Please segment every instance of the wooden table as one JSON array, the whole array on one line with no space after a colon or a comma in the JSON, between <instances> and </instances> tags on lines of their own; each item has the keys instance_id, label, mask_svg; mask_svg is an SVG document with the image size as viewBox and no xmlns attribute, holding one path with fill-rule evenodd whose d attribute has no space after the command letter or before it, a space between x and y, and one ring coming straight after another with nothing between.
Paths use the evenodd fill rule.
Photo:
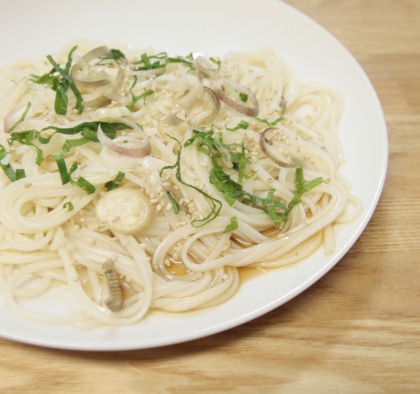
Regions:
<instances>
[{"instance_id":1,"label":"wooden table","mask_svg":"<svg viewBox=\"0 0 420 394\"><path fill-rule=\"evenodd\" d=\"M368 74L381 100L389 129L390 152L388 176L379 205L370 223L356 244L331 272L297 298L257 320L214 336L179 345L147 350L110 353L73 352L39 348L0 339L0 393L101 393L105 392L138 393L218 392L311 393L407 393L420 391L420 265L418 261L420 257L420 201L417 194L420 190L420 66L420 0L286 0L289 4L304 12L325 27L351 51Z\"/></svg>"}]
</instances>

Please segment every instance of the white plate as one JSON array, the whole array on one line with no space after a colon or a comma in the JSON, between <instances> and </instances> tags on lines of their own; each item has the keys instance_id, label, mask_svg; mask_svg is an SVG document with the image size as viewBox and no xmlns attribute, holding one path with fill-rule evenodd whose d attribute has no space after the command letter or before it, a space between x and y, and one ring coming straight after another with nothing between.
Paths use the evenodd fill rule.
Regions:
<instances>
[{"instance_id":1,"label":"white plate","mask_svg":"<svg viewBox=\"0 0 420 394\"><path fill-rule=\"evenodd\" d=\"M353 193L363 201L364 212L358 220L348 225L337 228L337 249L334 255L326 256L320 251L306 260L289 268L253 277L245 281L237 295L224 304L210 309L182 314L151 313L137 325L121 328L102 328L83 333L73 332L70 327L36 325L19 319L0 308L0 336L14 340L48 347L89 350L120 350L145 348L177 343L210 335L242 324L270 311L296 296L319 279L339 261L361 234L376 207L385 179L388 153L386 125L379 101L366 75L356 61L340 43L321 27L298 11L277 0L214 0L210 1L182 0L174 1L166 0L74 0L67 2L48 0L41 1L19 0L2 4L0 16L0 66L22 55L40 56L53 52L72 39L81 37L96 40L122 41L137 47L151 46L172 53L182 54L201 52L212 55L222 55L228 51L272 47L307 81L317 80L326 82L338 88L344 99L344 112L339 131L346 161L341 172L353 186Z\"/></svg>"}]
</instances>

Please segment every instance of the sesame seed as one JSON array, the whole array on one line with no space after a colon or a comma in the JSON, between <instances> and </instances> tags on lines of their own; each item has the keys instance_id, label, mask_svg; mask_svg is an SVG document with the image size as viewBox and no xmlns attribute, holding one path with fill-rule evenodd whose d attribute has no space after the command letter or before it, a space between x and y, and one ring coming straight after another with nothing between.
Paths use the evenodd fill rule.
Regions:
<instances>
[{"instance_id":1,"label":"sesame seed","mask_svg":"<svg viewBox=\"0 0 420 394\"><path fill-rule=\"evenodd\" d=\"M204 167L207 167L207 163L203 162L200 162L200 165Z\"/></svg>"},{"instance_id":2,"label":"sesame seed","mask_svg":"<svg viewBox=\"0 0 420 394\"><path fill-rule=\"evenodd\" d=\"M77 232L78 231L79 231L81 227L78 225L74 225L73 227L73 231Z\"/></svg>"},{"instance_id":3,"label":"sesame seed","mask_svg":"<svg viewBox=\"0 0 420 394\"><path fill-rule=\"evenodd\" d=\"M166 259L165 258L164 263L166 266L170 266L171 264L170 260L168 259Z\"/></svg>"},{"instance_id":4,"label":"sesame seed","mask_svg":"<svg viewBox=\"0 0 420 394\"><path fill-rule=\"evenodd\" d=\"M147 246L147 245L143 243L140 243L139 246L141 249L145 250Z\"/></svg>"},{"instance_id":5,"label":"sesame seed","mask_svg":"<svg viewBox=\"0 0 420 394\"><path fill-rule=\"evenodd\" d=\"M179 258L178 252L177 254L176 251L173 255L173 259L176 260L180 259Z\"/></svg>"},{"instance_id":6,"label":"sesame seed","mask_svg":"<svg viewBox=\"0 0 420 394\"><path fill-rule=\"evenodd\" d=\"M172 206L172 203L168 203L166 206L165 210L166 208L166 212L167 211L171 210Z\"/></svg>"},{"instance_id":7,"label":"sesame seed","mask_svg":"<svg viewBox=\"0 0 420 394\"><path fill-rule=\"evenodd\" d=\"M116 222L121 218L117 215L114 215L110 220L112 222Z\"/></svg>"},{"instance_id":8,"label":"sesame seed","mask_svg":"<svg viewBox=\"0 0 420 394\"><path fill-rule=\"evenodd\" d=\"M277 238L282 239L283 237L284 239L286 235L283 233L279 233L277 236Z\"/></svg>"},{"instance_id":9,"label":"sesame seed","mask_svg":"<svg viewBox=\"0 0 420 394\"><path fill-rule=\"evenodd\" d=\"M223 281L226 281L228 279L228 275L226 274L224 274L222 278Z\"/></svg>"},{"instance_id":10,"label":"sesame seed","mask_svg":"<svg viewBox=\"0 0 420 394\"><path fill-rule=\"evenodd\" d=\"M266 181L269 183L275 182L274 181L275 179L274 178L270 178Z\"/></svg>"},{"instance_id":11,"label":"sesame seed","mask_svg":"<svg viewBox=\"0 0 420 394\"><path fill-rule=\"evenodd\" d=\"M156 206L156 210L158 211L162 210L162 205L161 204L157 204Z\"/></svg>"},{"instance_id":12,"label":"sesame seed","mask_svg":"<svg viewBox=\"0 0 420 394\"><path fill-rule=\"evenodd\" d=\"M89 244L91 247L95 245L97 241L95 240L97 239L90 239L89 242Z\"/></svg>"},{"instance_id":13,"label":"sesame seed","mask_svg":"<svg viewBox=\"0 0 420 394\"><path fill-rule=\"evenodd\" d=\"M73 279L74 282L77 282L79 280L79 276L80 275L76 274Z\"/></svg>"},{"instance_id":14,"label":"sesame seed","mask_svg":"<svg viewBox=\"0 0 420 394\"><path fill-rule=\"evenodd\" d=\"M158 203L160 201L157 199L151 199L150 202L154 204Z\"/></svg>"},{"instance_id":15,"label":"sesame seed","mask_svg":"<svg viewBox=\"0 0 420 394\"><path fill-rule=\"evenodd\" d=\"M30 182L24 184L25 189L26 188L28 188L32 186L32 183L28 183Z\"/></svg>"}]
</instances>

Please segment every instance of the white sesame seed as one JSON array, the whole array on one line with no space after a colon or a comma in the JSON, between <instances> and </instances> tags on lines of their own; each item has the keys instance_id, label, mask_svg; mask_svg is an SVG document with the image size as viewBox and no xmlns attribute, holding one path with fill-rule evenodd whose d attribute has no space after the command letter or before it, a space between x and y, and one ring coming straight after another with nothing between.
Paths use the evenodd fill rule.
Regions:
<instances>
[{"instance_id":1,"label":"white sesame seed","mask_svg":"<svg viewBox=\"0 0 420 394\"><path fill-rule=\"evenodd\" d=\"M147 245L143 243L141 243L140 242L139 247L144 250L147 248Z\"/></svg>"},{"instance_id":2,"label":"white sesame seed","mask_svg":"<svg viewBox=\"0 0 420 394\"><path fill-rule=\"evenodd\" d=\"M168 203L166 206L165 210L166 208L166 212L167 211L171 210L172 206L172 203Z\"/></svg>"},{"instance_id":3,"label":"white sesame seed","mask_svg":"<svg viewBox=\"0 0 420 394\"><path fill-rule=\"evenodd\" d=\"M160 201L157 199L151 199L150 202L154 204L158 203Z\"/></svg>"},{"instance_id":4,"label":"white sesame seed","mask_svg":"<svg viewBox=\"0 0 420 394\"><path fill-rule=\"evenodd\" d=\"M204 167L207 167L207 163L203 162L200 162L200 165Z\"/></svg>"},{"instance_id":5,"label":"white sesame seed","mask_svg":"<svg viewBox=\"0 0 420 394\"><path fill-rule=\"evenodd\" d=\"M158 211L162 210L162 205L161 204L157 204L156 206L156 210Z\"/></svg>"},{"instance_id":6,"label":"white sesame seed","mask_svg":"<svg viewBox=\"0 0 420 394\"><path fill-rule=\"evenodd\" d=\"M275 179L274 178L270 178L266 181L269 183L271 183L275 181Z\"/></svg>"},{"instance_id":7,"label":"white sesame seed","mask_svg":"<svg viewBox=\"0 0 420 394\"><path fill-rule=\"evenodd\" d=\"M32 186L32 183L28 183L30 182L24 184L25 189L26 188L28 188Z\"/></svg>"},{"instance_id":8,"label":"white sesame seed","mask_svg":"<svg viewBox=\"0 0 420 394\"><path fill-rule=\"evenodd\" d=\"M165 258L164 263L166 266L170 266L171 264L170 260L168 259L166 259Z\"/></svg>"}]
</instances>

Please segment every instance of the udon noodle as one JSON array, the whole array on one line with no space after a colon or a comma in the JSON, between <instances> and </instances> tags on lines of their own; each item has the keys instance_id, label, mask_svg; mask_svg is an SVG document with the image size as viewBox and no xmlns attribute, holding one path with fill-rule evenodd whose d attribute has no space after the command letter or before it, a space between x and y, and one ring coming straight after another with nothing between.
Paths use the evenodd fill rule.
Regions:
<instances>
[{"instance_id":1,"label":"udon noodle","mask_svg":"<svg viewBox=\"0 0 420 394\"><path fill-rule=\"evenodd\" d=\"M240 285L239 267L277 268L296 263L309 256L321 246L328 255L335 249L334 224L349 222L359 215L362 208L357 199L348 193L349 187L337 172L343 160L336 129L342 112L341 98L333 88L319 83L305 83L271 50L229 53L222 59L196 55L170 57L164 52L131 49L117 44L97 45L79 40L46 59L21 58L0 71L1 164L0 181L0 284L7 309L20 317L46 323L71 324L78 330L102 324L119 326L138 322L149 310L180 312L217 305L234 296ZM25 306L25 300L53 292L58 284L66 287L80 310L69 314L43 314Z\"/></svg>"}]
</instances>

